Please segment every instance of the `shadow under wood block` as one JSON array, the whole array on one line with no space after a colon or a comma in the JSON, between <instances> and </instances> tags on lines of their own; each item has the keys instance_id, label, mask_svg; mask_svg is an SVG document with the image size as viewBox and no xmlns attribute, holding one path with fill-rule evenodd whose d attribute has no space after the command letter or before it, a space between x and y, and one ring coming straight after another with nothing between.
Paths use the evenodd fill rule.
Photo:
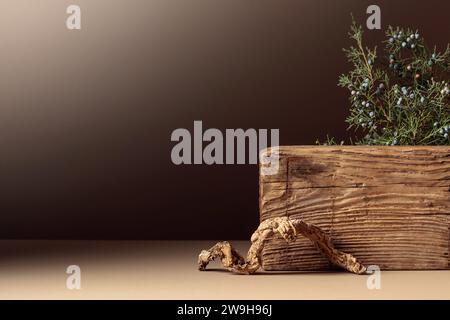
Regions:
<instances>
[{"instance_id":1,"label":"shadow under wood block","mask_svg":"<svg viewBox=\"0 0 450 320\"><path fill-rule=\"evenodd\" d=\"M275 217L286 216L293 219L301 219L326 231L338 249L353 255L367 266L376 265L385 270L406 270L449 269L450 183L450 146L384 147L372 146L295 146L280 148L279 171L273 175L260 175L260 221ZM334 268L307 239L300 239L288 245L282 238L275 238L268 241L263 251L262 266L264 270L326 270Z\"/></svg>"}]
</instances>

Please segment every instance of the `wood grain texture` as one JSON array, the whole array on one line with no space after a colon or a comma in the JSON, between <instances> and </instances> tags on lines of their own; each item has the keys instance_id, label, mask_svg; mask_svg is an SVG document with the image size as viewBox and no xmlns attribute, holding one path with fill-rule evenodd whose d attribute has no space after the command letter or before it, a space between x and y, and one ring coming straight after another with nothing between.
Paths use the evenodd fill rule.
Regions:
<instances>
[{"instance_id":1,"label":"wood grain texture","mask_svg":"<svg viewBox=\"0 0 450 320\"><path fill-rule=\"evenodd\" d=\"M384 269L449 269L450 185L450 146L430 147L320 146L294 147L280 147L280 162L278 172L274 175L260 175L260 216L262 222L268 218L286 216L319 226L331 236L337 248L353 255L367 265L377 265ZM307 239L300 239L289 245L283 239L277 238L268 242L263 252L262 265L265 270L324 270L332 268L327 260L321 256Z\"/></svg>"}]
</instances>

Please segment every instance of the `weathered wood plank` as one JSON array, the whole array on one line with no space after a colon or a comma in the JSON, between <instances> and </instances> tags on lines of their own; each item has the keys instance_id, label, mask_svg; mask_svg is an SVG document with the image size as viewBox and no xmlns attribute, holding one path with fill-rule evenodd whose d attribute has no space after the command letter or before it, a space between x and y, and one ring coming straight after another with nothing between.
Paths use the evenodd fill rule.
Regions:
<instances>
[{"instance_id":1,"label":"weathered wood plank","mask_svg":"<svg viewBox=\"0 0 450 320\"><path fill-rule=\"evenodd\" d=\"M358 257L365 264L375 264L384 269L449 269L450 173L450 147L374 147L370 146L348 147L334 146L330 147L280 147L280 166L277 174L269 176L260 175L260 210L261 220L277 216L286 216L303 219L307 222L316 224L331 234L337 247ZM288 245L281 239L274 239L266 247L263 253L263 267L267 270L323 270L331 267L307 240L303 239Z\"/></svg>"}]
</instances>

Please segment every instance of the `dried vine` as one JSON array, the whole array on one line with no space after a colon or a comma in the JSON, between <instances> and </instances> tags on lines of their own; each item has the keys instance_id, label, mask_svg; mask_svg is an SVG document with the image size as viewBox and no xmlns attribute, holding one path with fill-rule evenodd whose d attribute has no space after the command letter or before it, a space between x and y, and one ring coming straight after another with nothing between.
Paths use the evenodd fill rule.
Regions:
<instances>
[{"instance_id":1,"label":"dried vine","mask_svg":"<svg viewBox=\"0 0 450 320\"><path fill-rule=\"evenodd\" d=\"M231 272L246 274L251 274L256 272L261 266L261 255L266 241L272 236L277 233L281 235L287 242L295 241L298 235L302 235L312 241L316 248L334 264L356 274L362 274L366 272L366 267L350 254L345 253L338 250L334 247L331 240L320 228L297 219L293 220L286 217L279 217L264 220L251 237L252 244L245 259L226 241L218 243L208 250L203 250L200 254L198 260L198 266L201 271L205 270L209 262L219 258L224 266Z\"/></svg>"}]
</instances>

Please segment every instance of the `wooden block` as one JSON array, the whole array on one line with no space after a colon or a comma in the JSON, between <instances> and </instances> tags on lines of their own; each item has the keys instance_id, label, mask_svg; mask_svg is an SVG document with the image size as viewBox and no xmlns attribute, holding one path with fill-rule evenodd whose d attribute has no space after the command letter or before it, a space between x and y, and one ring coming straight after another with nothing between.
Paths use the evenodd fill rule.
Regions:
<instances>
[{"instance_id":1,"label":"wooden block","mask_svg":"<svg viewBox=\"0 0 450 320\"><path fill-rule=\"evenodd\" d=\"M354 255L367 265L377 265L386 270L449 269L450 189L450 146L389 147L373 146L300 146L296 147L279 147L280 161L278 173L271 175L260 175L260 215L261 221L271 217L287 216L318 225L330 234L337 248ZM307 239L300 239L288 245L281 237L268 242L263 252L262 266L266 270L326 270L332 268Z\"/></svg>"}]
</instances>

